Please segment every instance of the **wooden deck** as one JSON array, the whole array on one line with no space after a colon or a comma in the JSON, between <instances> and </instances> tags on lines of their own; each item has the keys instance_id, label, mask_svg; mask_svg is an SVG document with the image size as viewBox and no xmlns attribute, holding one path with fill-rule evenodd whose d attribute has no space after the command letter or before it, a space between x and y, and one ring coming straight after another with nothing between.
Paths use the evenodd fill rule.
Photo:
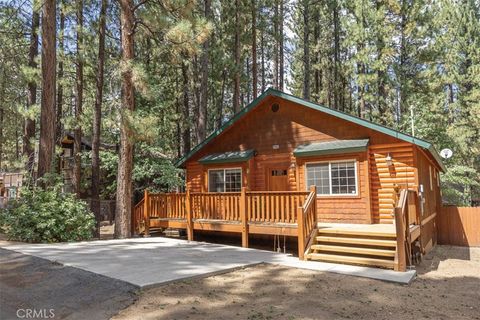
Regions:
<instances>
[{"instance_id":1,"label":"wooden deck","mask_svg":"<svg viewBox=\"0 0 480 320\"><path fill-rule=\"evenodd\" d=\"M245 187L240 193L190 193L150 194L145 191L145 196L134 208L132 215L132 225L133 233L148 235L151 228L173 228L186 229L189 241L194 239L194 230L210 231L242 233L242 246L247 247L249 234L297 236L301 255L305 251L305 246L313 231L317 227L316 196L316 191L314 187L308 192L247 192Z\"/></svg>"},{"instance_id":2,"label":"wooden deck","mask_svg":"<svg viewBox=\"0 0 480 320\"><path fill-rule=\"evenodd\" d=\"M407 190L402 191L395 212L395 224L366 224L318 223L315 186L308 192L247 192L244 187L240 193L189 193L153 194L145 193L145 197L135 207L132 213L132 227L134 233L148 235L151 228L166 228L187 229L188 240L193 240L195 231L212 231L242 234L242 247L249 247L249 235L280 235L298 237L298 258L303 259L381 267L404 271L412 262L412 245L416 239L420 239L420 221L413 191Z\"/></svg>"}]
</instances>

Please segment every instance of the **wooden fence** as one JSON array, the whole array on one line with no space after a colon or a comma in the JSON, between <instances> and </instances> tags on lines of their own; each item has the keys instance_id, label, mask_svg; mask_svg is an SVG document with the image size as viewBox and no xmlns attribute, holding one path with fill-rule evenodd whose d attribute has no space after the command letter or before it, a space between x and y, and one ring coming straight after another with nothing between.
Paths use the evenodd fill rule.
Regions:
<instances>
[{"instance_id":1,"label":"wooden fence","mask_svg":"<svg viewBox=\"0 0 480 320\"><path fill-rule=\"evenodd\" d=\"M439 216L437 214L438 244L465 246L480 246L480 207L467 207L443 206Z\"/></svg>"}]
</instances>

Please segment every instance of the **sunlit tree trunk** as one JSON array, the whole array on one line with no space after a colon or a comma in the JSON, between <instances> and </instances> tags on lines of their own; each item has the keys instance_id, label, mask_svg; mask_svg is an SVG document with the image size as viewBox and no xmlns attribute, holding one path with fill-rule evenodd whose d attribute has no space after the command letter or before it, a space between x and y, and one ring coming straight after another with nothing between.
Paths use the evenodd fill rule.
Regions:
<instances>
[{"instance_id":1,"label":"sunlit tree trunk","mask_svg":"<svg viewBox=\"0 0 480 320\"><path fill-rule=\"evenodd\" d=\"M62 134L62 125L63 101L63 84L62 82L64 74L64 61L63 63L64 55L64 43L65 21L65 14L64 1L61 1L60 12L60 26L58 44L59 50L61 55L58 59L58 72L57 93L56 126L56 142L58 146L61 146Z\"/></svg>"},{"instance_id":2,"label":"sunlit tree trunk","mask_svg":"<svg viewBox=\"0 0 480 320\"><path fill-rule=\"evenodd\" d=\"M40 126L39 156L38 165L38 177L42 177L47 173L52 172L54 155L56 118L55 119L56 85L56 2L53 0L46 0L43 2L42 21L42 62L41 66L42 74L42 88L41 103Z\"/></svg>"},{"instance_id":3,"label":"sunlit tree trunk","mask_svg":"<svg viewBox=\"0 0 480 320\"><path fill-rule=\"evenodd\" d=\"M121 74L122 84L122 105L120 115L120 141L119 160L117 178L116 211L115 218L115 238L128 238L131 234L131 230L132 188L133 154L134 143L133 140L133 133L129 119L135 108L135 89L132 74L132 65L134 58L134 14L133 9L134 5L132 0L119 0L120 9L122 60L124 67Z\"/></svg>"}]
</instances>

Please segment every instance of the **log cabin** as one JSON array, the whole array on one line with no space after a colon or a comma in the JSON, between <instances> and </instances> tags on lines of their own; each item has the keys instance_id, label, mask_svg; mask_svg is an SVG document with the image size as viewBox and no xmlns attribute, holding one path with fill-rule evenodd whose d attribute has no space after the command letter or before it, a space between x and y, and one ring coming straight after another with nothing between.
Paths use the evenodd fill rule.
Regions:
<instances>
[{"instance_id":1,"label":"log cabin","mask_svg":"<svg viewBox=\"0 0 480 320\"><path fill-rule=\"evenodd\" d=\"M185 169L186 193L150 194L146 191L144 198L135 207L132 214L132 227L134 232L147 235L152 227L187 229L188 239L194 239L195 230L242 233L242 246L248 247L249 236L257 234L296 236L298 243L298 257L302 259L390 268L403 271L436 244L436 215L441 205L440 190L440 172L446 170L432 144L426 141L366 120L270 88L179 160L177 166Z\"/></svg>"}]
</instances>

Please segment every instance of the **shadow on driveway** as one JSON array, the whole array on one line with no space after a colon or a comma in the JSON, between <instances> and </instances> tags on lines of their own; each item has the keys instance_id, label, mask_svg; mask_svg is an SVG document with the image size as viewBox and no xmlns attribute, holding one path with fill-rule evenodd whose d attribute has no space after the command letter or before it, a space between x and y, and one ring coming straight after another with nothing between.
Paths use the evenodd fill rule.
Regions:
<instances>
[{"instance_id":1,"label":"shadow on driveway","mask_svg":"<svg viewBox=\"0 0 480 320\"><path fill-rule=\"evenodd\" d=\"M17 310L21 309L19 316L24 316L27 309L34 309L38 312L44 312L48 315L49 310L53 308L54 319L108 319L135 301L137 287L128 283L96 274L76 268L65 266L43 259L0 248L0 319L18 319Z\"/></svg>"}]
</instances>

